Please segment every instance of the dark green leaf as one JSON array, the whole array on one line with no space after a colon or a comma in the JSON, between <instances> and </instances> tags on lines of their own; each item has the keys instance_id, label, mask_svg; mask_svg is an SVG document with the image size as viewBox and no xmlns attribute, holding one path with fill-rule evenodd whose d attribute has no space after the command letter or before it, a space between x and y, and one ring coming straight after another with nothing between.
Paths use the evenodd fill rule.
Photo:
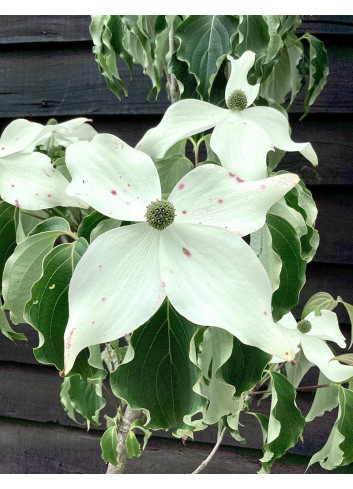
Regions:
<instances>
[{"instance_id":1,"label":"dark green leaf","mask_svg":"<svg viewBox=\"0 0 353 489\"><path fill-rule=\"evenodd\" d=\"M310 107L314 102L326 84L326 80L329 72L327 52L323 43L323 42L307 32L302 38L307 40L309 44L309 84L306 96L304 102L304 114L302 118L306 116L309 111Z\"/></svg>"},{"instance_id":2,"label":"dark green leaf","mask_svg":"<svg viewBox=\"0 0 353 489\"><path fill-rule=\"evenodd\" d=\"M261 472L269 473L272 466L275 460L283 455L286 451L297 443L299 437L302 433L305 425L305 421L295 402L296 392L293 386L283 375L278 372L269 372L271 377L272 393L271 408L269 421L267 427L262 422L262 428L265 435L263 448L264 452L264 456L261 460L262 464L262 468Z\"/></svg>"},{"instance_id":3,"label":"dark green leaf","mask_svg":"<svg viewBox=\"0 0 353 489\"><path fill-rule=\"evenodd\" d=\"M338 302L328 293L324 292L318 292L311 297L307 302L304 307L302 313L302 320L313 311L317 317L321 315L321 310L332 310L336 307Z\"/></svg>"},{"instance_id":4,"label":"dark green leaf","mask_svg":"<svg viewBox=\"0 0 353 489\"><path fill-rule=\"evenodd\" d=\"M47 231L32 235L21 242L7 261L4 270L3 277L2 290L5 303L4 308L10 310L10 318L13 323L17 324L24 321L23 315L25 304L29 299L32 285L39 279L42 271L42 263L44 258L53 247L55 242L59 236L67 233L67 226L66 229ZM67 222L63 219L62 221Z\"/></svg>"},{"instance_id":5,"label":"dark green leaf","mask_svg":"<svg viewBox=\"0 0 353 489\"><path fill-rule=\"evenodd\" d=\"M353 462L353 446L352 442L353 436L353 391L339 386L339 406L338 415L329 437L324 447L311 458L307 468L318 461L323 469L332 470L340 466L346 466Z\"/></svg>"},{"instance_id":6,"label":"dark green leaf","mask_svg":"<svg viewBox=\"0 0 353 489\"><path fill-rule=\"evenodd\" d=\"M183 421L184 416L193 414L200 410L204 403L204 399L193 391L193 387L199 380L200 372L196 365L190 361L189 354L191 337L196 333L196 326L191 323L177 313L166 300L159 310L147 323L136 330L131 336L130 349L126 355L124 362L111 375L111 386L115 395L126 400L132 408L148 410L151 418L148 427L152 429L166 429L170 428L191 429Z\"/></svg>"},{"instance_id":7,"label":"dark green leaf","mask_svg":"<svg viewBox=\"0 0 353 489\"><path fill-rule=\"evenodd\" d=\"M280 276L280 286L274 293L272 298L273 316L276 322L285 314L291 310L298 302L300 292L305 282L306 261L302 258L300 242L294 229L286 220L268 213L266 221L272 237L272 245L274 250L282 260L282 268Z\"/></svg>"},{"instance_id":8,"label":"dark green leaf","mask_svg":"<svg viewBox=\"0 0 353 489\"><path fill-rule=\"evenodd\" d=\"M238 17L230 15L199 15L191 15L184 20L178 27L175 32L176 37L180 39L180 45L177 51L177 55L178 59L187 63L189 72L195 75L197 83L197 91L203 100L209 101L211 89L216 75L226 55L231 53L232 47L231 45L233 37L237 32L238 24Z\"/></svg>"},{"instance_id":9,"label":"dark green leaf","mask_svg":"<svg viewBox=\"0 0 353 489\"><path fill-rule=\"evenodd\" d=\"M27 338L23 333L19 333L15 332L9 323L4 310L0 307L0 329L1 333L9 339L13 341L14 340L27 340Z\"/></svg>"},{"instance_id":10,"label":"dark green leaf","mask_svg":"<svg viewBox=\"0 0 353 489\"><path fill-rule=\"evenodd\" d=\"M51 250L44 259L43 264L43 271L40 278L33 286L30 300L26 304L24 317L26 321L39 331L41 340L39 346L33 350L37 360L42 363L50 364L54 364L59 370L63 370L64 343L63 339L68 317L68 289L74 268L88 247L87 243L82 237L77 242L60 245Z\"/></svg>"},{"instance_id":11,"label":"dark green leaf","mask_svg":"<svg viewBox=\"0 0 353 489\"><path fill-rule=\"evenodd\" d=\"M82 379L80 375L70 375L69 380L69 385L67 392L71 403L74 409L86 419L90 422L96 425L99 425L99 413L106 403L101 394L101 383L88 382Z\"/></svg>"},{"instance_id":12,"label":"dark green leaf","mask_svg":"<svg viewBox=\"0 0 353 489\"><path fill-rule=\"evenodd\" d=\"M13 252L16 246L16 231L14 214L16 209L11 205L5 202L0 202L0 277L2 277L5 264L7 260Z\"/></svg>"},{"instance_id":13,"label":"dark green leaf","mask_svg":"<svg viewBox=\"0 0 353 489\"><path fill-rule=\"evenodd\" d=\"M78 229L77 233L79 237L81 237L85 238L87 242L90 242L90 239L91 233L96 226L101 222L107 219L108 219L108 217L102 214L101 215L98 211L94 211L88 215L84 217L78 228Z\"/></svg>"},{"instance_id":14,"label":"dark green leaf","mask_svg":"<svg viewBox=\"0 0 353 489\"><path fill-rule=\"evenodd\" d=\"M183 155L179 154L179 155L170 156L156 161L155 165L159 174L161 185L163 195L164 194L168 194L172 191L175 186L184 175L193 169L193 166L190 160Z\"/></svg>"},{"instance_id":15,"label":"dark green leaf","mask_svg":"<svg viewBox=\"0 0 353 489\"><path fill-rule=\"evenodd\" d=\"M108 428L104 433L102 437L100 442L102 453L102 458L106 463L110 463L115 466L119 466L118 455L118 449L117 428L115 425Z\"/></svg>"},{"instance_id":16,"label":"dark green leaf","mask_svg":"<svg viewBox=\"0 0 353 489\"><path fill-rule=\"evenodd\" d=\"M228 383L234 386L236 390L235 394L237 397L249 390L260 380L263 370L269 361L271 356L263 351L255 347L246 345L240 342L237 338L233 337L233 349L230 357L221 368L223 379Z\"/></svg>"}]
</instances>

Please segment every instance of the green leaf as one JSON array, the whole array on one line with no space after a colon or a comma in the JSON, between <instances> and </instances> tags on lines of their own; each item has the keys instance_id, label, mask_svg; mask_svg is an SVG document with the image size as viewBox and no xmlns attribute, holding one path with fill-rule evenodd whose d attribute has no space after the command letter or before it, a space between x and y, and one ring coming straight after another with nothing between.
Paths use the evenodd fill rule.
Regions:
<instances>
[{"instance_id":1,"label":"green leaf","mask_svg":"<svg viewBox=\"0 0 353 489\"><path fill-rule=\"evenodd\" d=\"M35 227L44 220L40 218L48 218L48 215L43 211L36 211L35 214L29 214L22 209L16 208L15 214L16 232L16 240L17 244L24 240ZM35 217L35 215L38 216L40 217Z\"/></svg>"},{"instance_id":2,"label":"green leaf","mask_svg":"<svg viewBox=\"0 0 353 489\"><path fill-rule=\"evenodd\" d=\"M309 111L310 107L315 101L317 97L325 86L328 74L329 73L327 52L323 43L313 35L306 33L300 38L308 40L309 46L309 84L304 103L304 109L305 111L301 119L306 116Z\"/></svg>"},{"instance_id":3,"label":"green leaf","mask_svg":"<svg viewBox=\"0 0 353 489\"><path fill-rule=\"evenodd\" d=\"M0 308L0 329L1 333L9 339L13 341L14 340L27 340L27 337L22 333L18 333L15 331L13 329L10 325L7 318L4 310Z\"/></svg>"},{"instance_id":4,"label":"green leaf","mask_svg":"<svg viewBox=\"0 0 353 489\"><path fill-rule=\"evenodd\" d=\"M194 385L199 381L200 372L196 365L189 359L190 342L196 330L196 326L191 323L177 313L166 300L159 310L147 323L136 330L132 334L128 351L123 362L111 375L111 386L115 395L126 400L133 409L147 409L150 414L150 421L147 428L154 429L183 428L191 430L190 426L185 426L184 416L198 412L204 404L204 399L193 390Z\"/></svg>"},{"instance_id":5,"label":"green leaf","mask_svg":"<svg viewBox=\"0 0 353 489\"><path fill-rule=\"evenodd\" d=\"M194 75L190 74L188 69L188 65L186 62L182 61L177 58L177 53L175 52L171 57L168 63L168 72L175 76L178 86L180 97L180 99L198 98L197 89L197 83Z\"/></svg>"},{"instance_id":6,"label":"green leaf","mask_svg":"<svg viewBox=\"0 0 353 489\"><path fill-rule=\"evenodd\" d=\"M114 229L121 226L122 222L122 221L116 219L110 218L109 218L99 222L97 226L91 231L90 238L90 243L91 243L100 235L112 229Z\"/></svg>"},{"instance_id":7,"label":"green leaf","mask_svg":"<svg viewBox=\"0 0 353 489\"><path fill-rule=\"evenodd\" d=\"M291 107L297 95L301 90L303 88L304 82L301 72L300 67L303 61L304 55L304 49L302 44L298 38L294 33L292 33L286 36L285 44L287 51L289 59L290 67L290 75L291 97L290 101L287 107L287 111Z\"/></svg>"},{"instance_id":8,"label":"green leaf","mask_svg":"<svg viewBox=\"0 0 353 489\"><path fill-rule=\"evenodd\" d=\"M250 235L250 245L256 254L268 274L273 292L279 288L280 282L280 277L282 266L282 262L280 257L274 250L272 244L272 236L266 223L264 226Z\"/></svg>"},{"instance_id":9,"label":"green leaf","mask_svg":"<svg viewBox=\"0 0 353 489\"><path fill-rule=\"evenodd\" d=\"M129 458L138 457L141 455L142 451L141 451L139 443L133 431L130 430L127 437L126 442L126 448L128 455Z\"/></svg>"},{"instance_id":10,"label":"green leaf","mask_svg":"<svg viewBox=\"0 0 353 489\"><path fill-rule=\"evenodd\" d=\"M298 302L300 292L305 282L306 261L302 258L300 242L294 228L283 218L270 214L267 214L266 222L272 237L272 245L274 250L281 259L282 263L282 268L280 276L280 286L274 293L272 298L273 316L276 323L284 314L291 310Z\"/></svg>"},{"instance_id":11,"label":"green leaf","mask_svg":"<svg viewBox=\"0 0 353 489\"><path fill-rule=\"evenodd\" d=\"M332 358L332 361L335 360L350 366L353 366L353 353L347 353L349 354L344 354L336 356Z\"/></svg>"},{"instance_id":12,"label":"green leaf","mask_svg":"<svg viewBox=\"0 0 353 489\"><path fill-rule=\"evenodd\" d=\"M68 389L70 388L70 377L64 377L61 385L60 394L60 401L63 408L66 413L69 417L71 419L76 423L79 424L84 425L85 423L78 421L76 417L76 412L71 402L71 401L70 397L68 393Z\"/></svg>"},{"instance_id":13,"label":"green leaf","mask_svg":"<svg viewBox=\"0 0 353 489\"><path fill-rule=\"evenodd\" d=\"M353 462L353 446L352 442L353 436L353 391L340 386L338 398L339 400L339 406L338 415L329 437L324 447L311 458L307 468L309 468L314 463L319 462L322 468L328 470L332 470L340 466L345 466Z\"/></svg>"},{"instance_id":14,"label":"green leaf","mask_svg":"<svg viewBox=\"0 0 353 489\"><path fill-rule=\"evenodd\" d=\"M156 167L160 177L162 192L164 194L168 194L172 191L175 186L184 175L193 169L193 166L190 160L183 155L179 154L160 159L155 162Z\"/></svg>"},{"instance_id":15,"label":"green leaf","mask_svg":"<svg viewBox=\"0 0 353 489\"><path fill-rule=\"evenodd\" d=\"M239 58L245 51L250 50L256 53L256 60L252 71L253 77L250 73L249 81L252 83L258 82L259 78L263 81L269 76L283 45L282 37L277 33L280 26L279 16L245 15L240 17L239 26L239 41L234 50L235 53Z\"/></svg>"},{"instance_id":16,"label":"green leaf","mask_svg":"<svg viewBox=\"0 0 353 489\"><path fill-rule=\"evenodd\" d=\"M3 308L11 311L10 318L13 323L17 324L24 321L23 315L25 304L29 299L32 285L37 281L41 274L42 268L42 262L45 257L53 247L55 242L61 234L66 234L69 229L68 225L63 225L61 229L34 234L27 238L18 245L13 253L7 261L5 266L3 275L2 290L5 303ZM67 224L65 219L61 220Z\"/></svg>"},{"instance_id":17,"label":"green leaf","mask_svg":"<svg viewBox=\"0 0 353 489\"><path fill-rule=\"evenodd\" d=\"M310 361L308 361L301 349L296 356L296 361L294 365L288 362L285 364L286 374L287 378L295 388L297 388L305 375L313 365Z\"/></svg>"},{"instance_id":18,"label":"green leaf","mask_svg":"<svg viewBox=\"0 0 353 489\"><path fill-rule=\"evenodd\" d=\"M262 463L261 473L269 473L272 466L275 460L283 455L286 451L297 443L299 437L302 433L305 425L304 419L296 405L295 400L296 393L294 388L290 382L284 376L278 372L269 372L271 377L272 393L270 416L267 428L267 433L263 431L265 435L263 448L264 452L264 457L260 460ZM263 429L266 426L262 425Z\"/></svg>"},{"instance_id":19,"label":"green leaf","mask_svg":"<svg viewBox=\"0 0 353 489\"><path fill-rule=\"evenodd\" d=\"M147 98L150 99L154 93L158 94L160 87L156 76L153 57L153 48L149 37L146 36L144 32L140 30L139 16L125 16L121 16L122 20L125 25L124 35L122 38L122 44L126 52L128 52L135 64L140 64L143 69L143 73L149 77L152 83L152 90Z\"/></svg>"},{"instance_id":20,"label":"green leaf","mask_svg":"<svg viewBox=\"0 0 353 489\"><path fill-rule=\"evenodd\" d=\"M16 246L16 237L15 216L14 218L15 209L13 206L5 202L0 202L0 277L2 277L6 261L10 257L14 250Z\"/></svg>"},{"instance_id":21,"label":"green leaf","mask_svg":"<svg viewBox=\"0 0 353 489\"><path fill-rule=\"evenodd\" d=\"M300 236L301 247L302 251L302 256L307 262L311 261L315 254L319 244L319 238L318 231L314 228L318 212L316 205L311 193L305 186L304 182L300 181L298 185L286 194L284 198L288 206L300 213L304 219L307 228L307 232Z\"/></svg>"},{"instance_id":22,"label":"green leaf","mask_svg":"<svg viewBox=\"0 0 353 489\"><path fill-rule=\"evenodd\" d=\"M68 395L73 408L86 419L90 422L96 425L100 425L99 418L99 413L106 403L101 393L101 385L99 382L95 383L83 380L80 375L70 375L69 380L69 386L67 390Z\"/></svg>"},{"instance_id":23,"label":"green leaf","mask_svg":"<svg viewBox=\"0 0 353 489\"><path fill-rule=\"evenodd\" d=\"M39 362L47 364L54 364L59 370L63 370L64 343L63 339L68 317L68 288L74 269L86 250L88 245L84 238L79 238L76 242L59 245L50 251L44 259L42 274L38 281L33 285L30 300L26 303L24 318L31 325L40 333L40 343L38 347L34 349L34 355Z\"/></svg>"},{"instance_id":24,"label":"green leaf","mask_svg":"<svg viewBox=\"0 0 353 489\"><path fill-rule=\"evenodd\" d=\"M119 466L118 447L117 430L117 426L115 425L108 428L104 433L101 439L100 444L102 452L102 458L106 463L110 463L115 466Z\"/></svg>"},{"instance_id":25,"label":"green leaf","mask_svg":"<svg viewBox=\"0 0 353 489\"><path fill-rule=\"evenodd\" d=\"M341 297L338 297L336 301L342 303L346 310L349 316L350 321L351 325L351 340L350 344L348 348L351 348L353 344L353 306L342 300Z\"/></svg>"},{"instance_id":26,"label":"green leaf","mask_svg":"<svg viewBox=\"0 0 353 489\"><path fill-rule=\"evenodd\" d=\"M99 223L107 219L108 219L108 217L102 214L97 211L94 211L88 215L84 217L78 228L77 233L79 237L81 237L85 238L87 242L90 242L91 233Z\"/></svg>"},{"instance_id":27,"label":"green leaf","mask_svg":"<svg viewBox=\"0 0 353 489\"><path fill-rule=\"evenodd\" d=\"M221 370L224 381L234 386L236 390L235 394L238 398L242 393L247 392L260 380L263 370L271 358L272 356L255 347L246 345L240 342L237 338L233 337L233 347L231 355L227 361L221 366Z\"/></svg>"},{"instance_id":28,"label":"green leaf","mask_svg":"<svg viewBox=\"0 0 353 489\"><path fill-rule=\"evenodd\" d=\"M338 403L339 389L339 385L335 384L332 384L330 380L326 378L322 372L319 372L318 385L331 384L327 387L319 388L316 391L314 400L308 413L305 419L306 423L310 422L317 417L319 417L337 407Z\"/></svg>"},{"instance_id":29,"label":"green leaf","mask_svg":"<svg viewBox=\"0 0 353 489\"><path fill-rule=\"evenodd\" d=\"M303 319L313 311L317 317L321 315L321 310L332 310L336 307L338 303L329 293L323 292L318 292L309 299L304 306L302 313L301 319Z\"/></svg>"},{"instance_id":30,"label":"green leaf","mask_svg":"<svg viewBox=\"0 0 353 489\"><path fill-rule=\"evenodd\" d=\"M93 15L89 29L94 45L93 52L100 71L105 78L108 87L116 96L121 101L120 90L127 96L128 94L127 89L119 74L116 59L117 54L122 58L129 67L131 74L132 64L132 57L125 48L123 44L123 38L126 30L120 16L98 15Z\"/></svg>"},{"instance_id":31,"label":"green leaf","mask_svg":"<svg viewBox=\"0 0 353 489\"><path fill-rule=\"evenodd\" d=\"M49 231L58 231L56 230L70 231L70 227L68 222L62 217L54 216L56 217L51 217L45 220L46 221L41 221L28 233L28 237L36 234L43 233Z\"/></svg>"},{"instance_id":32,"label":"green leaf","mask_svg":"<svg viewBox=\"0 0 353 489\"><path fill-rule=\"evenodd\" d=\"M238 17L230 15L207 15L191 15L186 18L178 27L175 32L176 37L180 39L180 45L177 51L177 55L178 59L187 63L189 72L195 76L197 83L197 92L201 96L202 100L209 101L212 86L217 73L223 61L232 50L232 39L236 35L238 26Z\"/></svg>"},{"instance_id":33,"label":"green leaf","mask_svg":"<svg viewBox=\"0 0 353 489\"><path fill-rule=\"evenodd\" d=\"M200 382L200 393L208 399L208 404L203 415L203 422L210 425L219 421L223 416L231 414L237 410L239 402L234 396L235 392L235 387L231 384L226 382L223 377L222 367L229 359L231 355L233 346L233 336L229 333L221 328L209 328L204 332L202 344L199 347L201 351L198 357L198 363L202 371L203 378Z\"/></svg>"}]
</instances>

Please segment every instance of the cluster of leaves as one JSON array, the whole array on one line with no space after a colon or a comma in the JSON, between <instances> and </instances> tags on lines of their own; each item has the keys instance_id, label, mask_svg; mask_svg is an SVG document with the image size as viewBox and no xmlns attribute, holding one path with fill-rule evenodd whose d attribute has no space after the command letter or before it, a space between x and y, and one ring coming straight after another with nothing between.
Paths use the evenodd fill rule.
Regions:
<instances>
[{"instance_id":1,"label":"cluster of leaves","mask_svg":"<svg viewBox=\"0 0 353 489\"><path fill-rule=\"evenodd\" d=\"M172 430L176 437L193 437L193 433L214 424L226 428L236 440L245 443L240 427L245 416L256 416L264 437L262 471L269 472L275 460L296 444L307 423L338 406L338 416L326 445L309 463L317 462L328 469L352 463L353 453L349 439L352 435L351 419L353 407L352 385L333 384L320 373L318 384L327 384L326 388L318 389L310 413L304 418L296 404L296 390L311 365L302 358L295 365L278 366L270 363L270 356L261 350L244 344L223 329L200 327L185 319L166 301L151 319L132 333L129 343L120 338L104 345L91 346L80 353L73 368L63 380L60 400L69 417L79 423L98 424L107 402L106 387L119 399L119 406L112 416L106 414L107 428L101 440L103 460L119 466L118 431L126 405L144 412L143 416L132 424L126 440L126 449L130 457L140 456L153 429ZM248 48L256 52L256 62L248 80L262 85L257 103L280 108L284 104L290 107L303 86L307 86L304 107L305 114L325 84L327 72L326 52L321 42L307 33L299 39L295 33L301 19L295 16L94 16L90 27L96 59L110 89L120 98L120 91L128 92L118 73L116 55L120 56L132 70L133 63L139 63L153 82L149 98L160 92L165 74L169 91L175 76L181 98L195 97L223 106L227 53L238 57ZM39 344L33 351L40 363L55 365L59 372L63 370L64 334L69 315L68 290L73 271L90 244L103 232L129 223L109 218L92 209L54 207L49 210L30 212L0 201L0 268L4 305L0 312L0 330L8 339L24 341L25 335L14 330L4 311L9 311L13 325L26 322L38 330ZM273 292L272 304L274 320L278 321L296 305L305 280L306 265L314 256L320 239L315 226L317 210L309 189L301 182L270 209L264 227L250 235L250 244L269 275ZM188 141L182 140L155 162L161 181L163 196L167 196L180 179L195 167L186 150ZM319 314L322 309L333 309L341 301L352 319L352 305L322 293L314 298L304 307L303 318L313 311ZM200 135L191 139L198 164L220 163L209 144L209 135ZM40 150L51 157L53 166L71 180L65 164L65 149L60 146ZM256 395L266 396L272 394L268 415L263 415L253 401ZM282 154L278 150L268 164L272 176ZM205 144L205 161L199 161L198 151ZM138 429L144 435L142 448L135 434ZM347 354L342 361L350 365L351 357ZM305 52L303 41L309 42L309 53ZM267 394L260 393L265 386Z\"/></svg>"},{"instance_id":2,"label":"cluster of leaves","mask_svg":"<svg viewBox=\"0 0 353 489\"><path fill-rule=\"evenodd\" d=\"M180 16L147 15L141 16L108 15L92 17L90 31L94 44L93 51L100 70L106 79L107 84L120 101L121 92L128 96L126 85L119 75L117 57L124 61L132 74L133 64L142 65L144 75L148 75L153 85L146 99L157 96L162 89L164 76L166 81L166 89L170 97L172 77L176 80L181 98L197 98L221 106L225 106L224 89L227 79L226 56L230 55L236 58L240 57L245 51L250 50L256 53L256 61L249 78L250 83L261 83L261 90L258 104L263 105L291 107L298 94L305 88L306 92L303 102L305 115L307 113L324 86L328 72L327 63L327 54L323 43L314 36L308 33L299 36L295 33L301 22L301 16L265 15L202 15Z\"/></svg>"}]
</instances>

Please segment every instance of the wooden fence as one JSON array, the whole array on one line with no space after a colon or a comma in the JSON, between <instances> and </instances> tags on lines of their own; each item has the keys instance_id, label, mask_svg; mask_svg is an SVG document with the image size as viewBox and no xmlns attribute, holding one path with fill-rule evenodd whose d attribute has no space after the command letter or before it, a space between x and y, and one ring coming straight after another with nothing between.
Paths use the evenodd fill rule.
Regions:
<instances>
[{"instance_id":1,"label":"wooden fence","mask_svg":"<svg viewBox=\"0 0 353 489\"><path fill-rule=\"evenodd\" d=\"M106 86L105 81L99 72L91 50L92 44L88 29L90 17L83 16L0 16L0 127L1 131L12 119L23 117L44 123L52 116L60 122L76 116L91 117L97 132L111 132L134 146L147 129L156 125L169 103L163 94L155 101L145 102L151 83L137 68L132 81L127 81L130 97L119 102ZM323 291L340 296L349 303L353 303L353 131L353 88L353 16L306 16L299 31L314 34L325 43L328 51L330 73L326 87L305 119L299 123L302 107L300 101L295 104L290 115L293 140L310 141L318 153L319 166L316 170L297 153L287 154L282 167L300 174L312 192L319 210L317 225L321 238L318 254L308 267L307 280L300 301L301 307L314 292ZM105 465L100 456L99 439L105 427L103 417L101 426L88 432L68 418L61 407L59 399L61 380L55 368L38 364L33 357L32 348L38 345L37 335L27 324L20 329L28 335L29 341L13 343L0 336L0 473L105 473ZM191 473L209 452L216 439L216 429L212 428L195 434L195 440L183 443L164 432L155 433L141 458L129 461L127 473ZM247 419L244 432L247 436L247 444L243 446L228 437L206 471L210 473L255 473L260 467L262 435L256 421ZM273 473L303 473L309 457L324 445L337 413L333 411L311 423L304 431L304 445L300 442L273 466ZM343 330L349 334L348 317L343 308L337 310ZM312 399L311 394L302 394L298 399L299 406L306 412ZM115 399L110 399L106 412L113 416ZM316 463L308 473L323 472ZM130 78L123 65L120 72L125 79ZM350 466L334 472L353 472Z\"/></svg>"}]
</instances>

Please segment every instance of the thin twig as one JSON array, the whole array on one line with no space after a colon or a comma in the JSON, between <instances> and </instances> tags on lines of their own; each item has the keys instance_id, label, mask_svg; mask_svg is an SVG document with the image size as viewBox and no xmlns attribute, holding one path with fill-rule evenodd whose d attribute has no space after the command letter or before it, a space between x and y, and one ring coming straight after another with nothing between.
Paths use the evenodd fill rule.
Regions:
<instances>
[{"instance_id":1,"label":"thin twig","mask_svg":"<svg viewBox=\"0 0 353 489\"><path fill-rule=\"evenodd\" d=\"M171 103L173 104L179 100L179 91L175 76L172 74L170 74L170 83L169 81L170 95ZM169 33L169 48L170 56L172 56L174 52L174 30L173 25L172 23Z\"/></svg>"},{"instance_id":2,"label":"thin twig","mask_svg":"<svg viewBox=\"0 0 353 489\"><path fill-rule=\"evenodd\" d=\"M213 457L217 451L222 441L226 431L226 427L224 427L217 441L217 442L209 455L199 466L192 474L196 474L201 472L206 467Z\"/></svg>"},{"instance_id":3,"label":"thin twig","mask_svg":"<svg viewBox=\"0 0 353 489\"><path fill-rule=\"evenodd\" d=\"M258 382L252 389L250 389L244 400L245 400L245 402L249 401L258 391L270 378L272 376L268 375L263 379L264 380ZM287 362L282 362L273 370L276 371L277 371L281 369L286 363ZM269 393L271 391L266 391L266 393ZM265 393L265 391L261 391L264 393Z\"/></svg>"},{"instance_id":4,"label":"thin twig","mask_svg":"<svg viewBox=\"0 0 353 489\"><path fill-rule=\"evenodd\" d=\"M294 390L299 391L312 391L316 390L320 388L328 387L331 385L329 384L320 384L322 385L317 385L302 387L298 387ZM268 394L272 392L270 391L254 391L253 393L252 391L252 396L259 395Z\"/></svg>"}]
</instances>

